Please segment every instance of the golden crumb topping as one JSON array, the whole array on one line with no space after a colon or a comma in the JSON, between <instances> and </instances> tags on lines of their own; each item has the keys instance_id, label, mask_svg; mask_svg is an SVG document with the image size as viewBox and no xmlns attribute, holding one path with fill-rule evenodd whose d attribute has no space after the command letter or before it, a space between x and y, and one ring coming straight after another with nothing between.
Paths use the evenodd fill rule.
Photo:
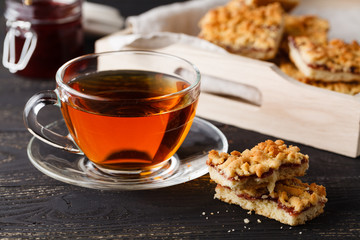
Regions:
<instances>
[{"instance_id":1,"label":"golden crumb topping","mask_svg":"<svg viewBox=\"0 0 360 240\"><path fill-rule=\"evenodd\" d=\"M319 185L314 184L316 183L309 184L301 182L299 179L294 178L292 179L288 179L280 181L277 183L273 192L268 195L272 198L277 198L279 203L284 206L292 209L296 212L300 212L306 209L319 203L323 203L327 202L326 195L326 187Z\"/></svg>"},{"instance_id":2,"label":"golden crumb topping","mask_svg":"<svg viewBox=\"0 0 360 240\"><path fill-rule=\"evenodd\" d=\"M303 163L308 162L308 156L301 153L299 148L295 146L291 146L287 147L282 140L276 140L275 142L271 140L260 143L250 150L246 150L241 153L237 151L233 151L230 155L226 153L219 153L214 150L210 151L208 156L207 165L215 167L222 173L228 177L257 175L257 177L261 177L265 173L270 171L279 169L283 165L300 165Z\"/></svg>"},{"instance_id":3,"label":"golden crumb topping","mask_svg":"<svg viewBox=\"0 0 360 240\"><path fill-rule=\"evenodd\" d=\"M334 39L327 43L319 43L312 41L309 37L303 36L297 37L290 37L290 42L299 52L302 58L308 66L315 68L329 71L334 72L342 72L360 74L360 46L355 40L351 43L346 43L339 39Z\"/></svg>"},{"instance_id":4,"label":"golden crumb topping","mask_svg":"<svg viewBox=\"0 0 360 240\"><path fill-rule=\"evenodd\" d=\"M298 16L290 15L286 14L285 17L285 26L284 35L289 36L307 36L314 41L323 43L327 43L327 34L329 30L329 24L327 20L312 15Z\"/></svg>"},{"instance_id":5,"label":"golden crumb topping","mask_svg":"<svg viewBox=\"0 0 360 240\"><path fill-rule=\"evenodd\" d=\"M279 3L275 3L264 6L258 7L251 5L246 5L242 0L232 0L227 5L218 7L211 10L202 18L199 24L201 29L199 36L200 37L213 43L226 48L232 52L237 52L244 48L247 48L253 50L268 51L270 49L275 49L278 44L278 39L282 36L284 16L283 11Z\"/></svg>"}]
</instances>

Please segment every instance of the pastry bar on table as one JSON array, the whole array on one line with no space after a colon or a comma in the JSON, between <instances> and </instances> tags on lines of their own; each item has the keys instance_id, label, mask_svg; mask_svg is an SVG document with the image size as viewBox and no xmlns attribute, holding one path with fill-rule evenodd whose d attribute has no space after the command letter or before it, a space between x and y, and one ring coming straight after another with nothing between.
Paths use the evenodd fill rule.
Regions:
<instances>
[{"instance_id":1,"label":"pastry bar on table","mask_svg":"<svg viewBox=\"0 0 360 240\"><path fill-rule=\"evenodd\" d=\"M338 39L334 39L326 43L321 43L315 42L310 38L306 36L300 36L294 37L290 36L289 41L290 57L292 61L305 76L314 80L319 80L328 82L341 81L360 81L360 46L355 40L351 43L346 43L343 41Z\"/></svg>"},{"instance_id":2,"label":"pastry bar on table","mask_svg":"<svg viewBox=\"0 0 360 240\"><path fill-rule=\"evenodd\" d=\"M276 2L268 5L259 7L252 5L247 5L241 0L231 0L228 4L212 9L200 20L199 24L201 31L199 37L224 48L230 52L248 57L265 60L274 58L278 50L282 37L284 26L284 12L280 4Z\"/></svg>"},{"instance_id":3,"label":"pastry bar on table","mask_svg":"<svg viewBox=\"0 0 360 240\"><path fill-rule=\"evenodd\" d=\"M275 142L271 140L260 143L250 150L246 150L241 153L237 151L233 151L231 154L225 153L218 153L217 151L213 150L209 152L207 163L209 170L210 177L217 183L225 187L228 187L232 189L240 189L251 188L260 184L265 184L270 192L274 189L276 181L304 175L309 166L309 156L301 153L299 148L295 146L291 146L287 147L282 140L276 140Z\"/></svg>"},{"instance_id":4,"label":"pastry bar on table","mask_svg":"<svg viewBox=\"0 0 360 240\"><path fill-rule=\"evenodd\" d=\"M325 187L317 185L314 183L310 184L302 183L299 179L293 178L295 179L288 179L277 182L274 191L270 193L266 187L259 187L246 190L232 189L218 184L215 190L216 191L215 198L219 199L227 203L240 205L244 209L253 211L257 214L274 219L282 223L294 226L296 225L303 224L307 221L312 219L323 213L325 204L327 201Z\"/></svg>"}]
</instances>

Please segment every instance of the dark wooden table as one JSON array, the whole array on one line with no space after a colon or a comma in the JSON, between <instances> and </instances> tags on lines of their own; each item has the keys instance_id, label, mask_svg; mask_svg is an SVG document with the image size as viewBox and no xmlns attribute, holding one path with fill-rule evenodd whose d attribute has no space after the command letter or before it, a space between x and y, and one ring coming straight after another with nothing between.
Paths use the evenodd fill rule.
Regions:
<instances>
[{"instance_id":1,"label":"dark wooden table","mask_svg":"<svg viewBox=\"0 0 360 240\"><path fill-rule=\"evenodd\" d=\"M53 179L41 173L29 162L26 149L31 136L24 126L22 118L23 107L28 99L39 90L54 89L55 85L53 80L43 81L35 79L28 79L11 74L1 66L0 71L0 239L20 239L24 238L37 239L360 239L360 159L354 159L323 151L296 143L286 142L300 146L302 152L310 155L310 168L306 176L301 179L307 182L314 182L326 186L329 201L326 206L324 214L302 226L291 227L255 214L249 216L246 211L237 206L224 203L213 199L215 183L210 182L208 175L186 183L161 189L144 191L103 191L84 188L66 184ZM269 138L274 139L273 137L219 123L215 123L227 137L230 145L229 150L243 150ZM116 5L124 16L135 15L153 7L171 1L124 0L120 1L97 1L112 5ZM87 52L93 51L93 44L97 37L86 36ZM55 110L46 115L44 119L56 118L59 111ZM4 19L1 23L1 42L5 34ZM243 223L245 218L251 221L247 224ZM0 12L3 12L4 7L2 2Z\"/></svg>"}]
</instances>

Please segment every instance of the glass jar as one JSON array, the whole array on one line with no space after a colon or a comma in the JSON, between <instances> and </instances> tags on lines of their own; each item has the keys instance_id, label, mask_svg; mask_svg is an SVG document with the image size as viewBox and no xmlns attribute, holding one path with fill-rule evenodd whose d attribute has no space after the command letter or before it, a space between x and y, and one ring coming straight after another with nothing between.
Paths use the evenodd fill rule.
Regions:
<instances>
[{"instance_id":1,"label":"glass jar","mask_svg":"<svg viewBox=\"0 0 360 240\"><path fill-rule=\"evenodd\" d=\"M4 41L3 60L3 64L11 72L30 77L50 78L54 77L57 70L62 64L69 60L82 54L83 50L83 33L81 17L82 5L82 0L6 0L6 7L4 15L6 19L7 31Z\"/></svg>"}]
</instances>

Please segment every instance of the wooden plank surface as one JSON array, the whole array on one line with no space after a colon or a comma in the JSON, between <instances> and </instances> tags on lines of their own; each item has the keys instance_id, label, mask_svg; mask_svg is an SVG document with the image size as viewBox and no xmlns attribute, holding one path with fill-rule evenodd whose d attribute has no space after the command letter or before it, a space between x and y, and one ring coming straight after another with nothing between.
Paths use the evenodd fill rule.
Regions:
<instances>
[{"instance_id":1,"label":"wooden plank surface","mask_svg":"<svg viewBox=\"0 0 360 240\"><path fill-rule=\"evenodd\" d=\"M255 239L296 238L312 239L322 238L326 239L353 238L359 237L359 223L360 215L358 204L360 198L359 185L359 175L360 167L357 160L352 159L300 145L302 152L310 154L310 168L303 180L309 182L314 181L327 187L328 201L324 214L303 226L290 227L257 215L251 215L237 206L227 204L213 199L215 184L209 180L208 175L187 183L162 189L146 191L126 192L101 191L82 188L65 184L49 178L32 167L26 156L26 146L30 136L26 131L1 132L0 165L0 191L1 195L0 206L0 237L20 237L31 236L45 239L61 237L68 239L130 238L215 239L227 239L245 237ZM261 134L222 124L216 124L228 137L231 149L240 149L247 148L269 137ZM245 218L250 220L249 224L244 223Z\"/></svg>"},{"instance_id":2,"label":"wooden plank surface","mask_svg":"<svg viewBox=\"0 0 360 240\"><path fill-rule=\"evenodd\" d=\"M0 239L335 239L360 239L360 208L358 207L360 199L360 161L293 142L285 143L298 145L302 152L310 155L310 169L302 179L307 182L315 182L326 186L329 201L326 206L324 214L302 226L290 227L254 214L250 215L238 206L226 204L213 198L215 185L207 175L187 183L162 189L130 192L93 190L70 185L55 180L41 173L30 164L25 150L31 135L25 129L22 119L22 111L27 99L37 91L54 88L55 84L51 81L30 80L11 74L1 66L0 71ZM229 150L241 150L252 147L257 143L273 137L218 122L214 122L226 135L230 145ZM56 109L42 116L45 122L58 117ZM122 1L107 1L121 8ZM87 44L93 44L94 37L87 36ZM144 4L150 6L147 0L141 1L137 0L138 5ZM4 36L4 28L0 28L0 36ZM251 221L247 224L243 223L245 218Z\"/></svg>"}]
</instances>

